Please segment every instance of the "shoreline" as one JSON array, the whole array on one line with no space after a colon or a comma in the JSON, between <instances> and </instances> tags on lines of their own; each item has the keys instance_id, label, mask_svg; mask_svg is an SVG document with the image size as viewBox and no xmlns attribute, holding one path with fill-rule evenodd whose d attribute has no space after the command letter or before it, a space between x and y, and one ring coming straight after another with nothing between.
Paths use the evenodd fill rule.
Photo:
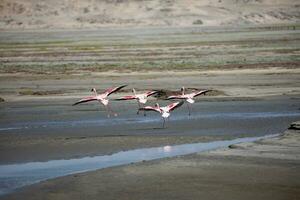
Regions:
<instances>
[{"instance_id":1,"label":"shoreline","mask_svg":"<svg viewBox=\"0 0 300 200\"><path fill-rule=\"evenodd\" d=\"M158 90L162 89L179 90L183 85L195 88L204 89L212 89L214 94L199 98L199 100L226 100L232 98L237 98L241 99L250 98L263 98L276 97L288 95L300 95L298 79L300 74L300 69L294 68L280 67L282 68L252 69L232 69L185 72L176 71L168 72L168 76L161 75L161 73L152 71L143 73L125 73L107 72L100 73L98 72L78 75L68 75L64 74L56 75L41 75L29 74L25 75L16 73L4 73L0 74L0 96L6 102L1 102L0 107L2 103L12 102L43 101L48 99L52 101L59 100L67 100L80 98L83 96L90 95L89 88L94 87L100 90L123 84L129 85L124 89L114 95L113 99L119 96L131 94L130 88L134 87L138 91L145 91L154 89ZM174 78L179 80L174 85ZM165 83L171 87L164 88ZM80 76L80 82L77 81Z\"/></svg>"},{"instance_id":2,"label":"shoreline","mask_svg":"<svg viewBox=\"0 0 300 200\"><path fill-rule=\"evenodd\" d=\"M298 171L300 164L300 132L299 130L300 122L291 124L290 128L278 137L265 139L254 142L233 145L228 148L224 148L211 151L145 162L109 168L85 173L77 174L46 181L27 187L21 189L17 192L3 197L3 199L17 199L21 197L24 199L62 199L66 198L71 199L94 198L101 197L107 199L121 198L122 199L139 199L143 198L150 199L158 198L169 199L178 198L192 199L197 197L201 197L207 199L226 199L237 198L250 199L254 198L261 199L295 199L300 193L300 179ZM219 193L213 192L218 187ZM87 183L90 187L86 187Z\"/></svg>"}]
</instances>

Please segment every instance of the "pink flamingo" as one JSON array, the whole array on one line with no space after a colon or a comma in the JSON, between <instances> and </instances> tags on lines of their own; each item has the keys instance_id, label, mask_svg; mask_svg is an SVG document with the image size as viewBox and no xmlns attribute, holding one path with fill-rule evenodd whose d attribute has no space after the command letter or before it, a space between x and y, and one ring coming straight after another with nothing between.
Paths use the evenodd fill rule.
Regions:
<instances>
[{"instance_id":1,"label":"pink flamingo","mask_svg":"<svg viewBox=\"0 0 300 200\"><path fill-rule=\"evenodd\" d=\"M110 114L114 114L112 115L117 116L117 113L114 113L110 107L108 103L109 103L109 99L107 97L113 93L116 92L121 89L127 86L128 85L123 85L118 87L106 89L103 93L99 94L97 92L95 88L91 88L93 89L90 91L94 92L95 95L93 96L86 97L80 100L73 104L73 106L79 104L88 102L93 101L98 101L103 104L106 109L107 113L107 116L110 117Z\"/></svg>"},{"instance_id":2,"label":"pink flamingo","mask_svg":"<svg viewBox=\"0 0 300 200\"><path fill-rule=\"evenodd\" d=\"M141 104L146 104L147 100L147 97L151 96L157 93L159 91L149 91L145 93L140 94L136 94L136 92L134 88L132 89L133 95L129 95L121 97L115 100L137 100L139 108L141 108ZM137 114L139 114L139 111L141 110L138 110ZM144 112L144 117L145 115L145 110Z\"/></svg>"},{"instance_id":3,"label":"pink flamingo","mask_svg":"<svg viewBox=\"0 0 300 200\"><path fill-rule=\"evenodd\" d=\"M185 89L183 86L181 89L182 94L176 95L174 95L167 97L168 100L173 99L183 99L187 101L187 102L191 104L192 104L196 101L193 98L203 94L204 95L208 92L212 90L203 90L197 91L187 94L185 94ZM187 104L188 109L189 111L189 115L191 115L190 107L189 104Z\"/></svg>"},{"instance_id":4,"label":"pink flamingo","mask_svg":"<svg viewBox=\"0 0 300 200\"><path fill-rule=\"evenodd\" d=\"M139 109L139 110L150 111L154 111L160 113L162 117L163 121L163 128L165 127L165 123L166 119L170 116L170 112L179 107L185 102L183 101L179 102L176 102L168 105L164 107L159 107L161 106L157 103L156 102L155 107L149 106L144 107L140 108Z\"/></svg>"}]
</instances>

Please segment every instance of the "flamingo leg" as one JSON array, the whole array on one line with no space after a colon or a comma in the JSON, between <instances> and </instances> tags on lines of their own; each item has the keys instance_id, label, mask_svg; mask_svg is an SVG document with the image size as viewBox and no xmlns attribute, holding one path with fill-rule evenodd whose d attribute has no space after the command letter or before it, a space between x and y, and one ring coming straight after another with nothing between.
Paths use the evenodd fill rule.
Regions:
<instances>
[{"instance_id":1,"label":"flamingo leg","mask_svg":"<svg viewBox=\"0 0 300 200\"><path fill-rule=\"evenodd\" d=\"M139 100L138 102L138 108L137 115L139 115L140 110L139 110L141 107ZM145 112L145 111L144 110L144 112Z\"/></svg>"},{"instance_id":2,"label":"flamingo leg","mask_svg":"<svg viewBox=\"0 0 300 200\"><path fill-rule=\"evenodd\" d=\"M113 111L110 106L109 103L107 106L108 112L112 114L114 116L118 116L118 114L114 112Z\"/></svg>"},{"instance_id":3,"label":"flamingo leg","mask_svg":"<svg viewBox=\"0 0 300 200\"><path fill-rule=\"evenodd\" d=\"M189 115L190 117L191 113L190 107L188 102L187 104L188 109L189 113Z\"/></svg>"},{"instance_id":4,"label":"flamingo leg","mask_svg":"<svg viewBox=\"0 0 300 200\"><path fill-rule=\"evenodd\" d=\"M163 118L163 128L165 128L165 118Z\"/></svg>"},{"instance_id":5,"label":"flamingo leg","mask_svg":"<svg viewBox=\"0 0 300 200\"><path fill-rule=\"evenodd\" d=\"M108 118L110 118L110 113L108 107L105 105L104 105L107 115Z\"/></svg>"},{"instance_id":6,"label":"flamingo leg","mask_svg":"<svg viewBox=\"0 0 300 200\"><path fill-rule=\"evenodd\" d=\"M99 101L104 107L107 114L107 117L110 118L110 113L108 109L107 105L104 104L100 101Z\"/></svg>"},{"instance_id":7,"label":"flamingo leg","mask_svg":"<svg viewBox=\"0 0 300 200\"><path fill-rule=\"evenodd\" d=\"M141 104L138 100L138 106L139 108L137 112L137 115L139 115L140 110L139 109L141 108ZM144 109L143 113L144 111L144 116L146 116L146 111Z\"/></svg>"},{"instance_id":8,"label":"flamingo leg","mask_svg":"<svg viewBox=\"0 0 300 200\"><path fill-rule=\"evenodd\" d=\"M144 109L144 116L146 116L146 111Z\"/></svg>"}]
</instances>

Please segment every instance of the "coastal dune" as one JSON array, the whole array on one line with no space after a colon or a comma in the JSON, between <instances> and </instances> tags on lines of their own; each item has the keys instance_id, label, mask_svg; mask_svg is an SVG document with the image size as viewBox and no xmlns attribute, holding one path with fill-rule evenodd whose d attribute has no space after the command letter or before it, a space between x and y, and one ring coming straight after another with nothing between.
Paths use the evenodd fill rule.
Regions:
<instances>
[{"instance_id":1,"label":"coastal dune","mask_svg":"<svg viewBox=\"0 0 300 200\"><path fill-rule=\"evenodd\" d=\"M296 122L291 125L289 129L279 136L274 138L263 139L255 142L233 145L228 148L215 150L208 152L176 157L104 169L92 172L78 174L47 181L31 186L22 189L13 194L4 197L3 199L107 199L217 199L298 199L300 195L300 176L299 172L300 162L300 122Z\"/></svg>"},{"instance_id":2,"label":"coastal dune","mask_svg":"<svg viewBox=\"0 0 300 200\"><path fill-rule=\"evenodd\" d=\"M55 0L49 1L29 0L2 0L0 3L0 28L5 29L62 28L90 28L101 27L148 26L194 26L243 25L279 24L288 23L298 23L300 18L299 9L299 1L295 0L208 0L190 0L186 1L178 0L146 0L105 0L92 0L88 1L70 0Z\"/></svg>"}]
</instances>

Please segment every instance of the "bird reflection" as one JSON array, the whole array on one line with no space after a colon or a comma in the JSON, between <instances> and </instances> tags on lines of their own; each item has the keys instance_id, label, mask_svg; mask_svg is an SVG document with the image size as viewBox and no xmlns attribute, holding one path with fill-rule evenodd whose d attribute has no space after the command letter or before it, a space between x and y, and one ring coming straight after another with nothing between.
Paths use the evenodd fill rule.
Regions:
<instances>
[{"instance_id":1,"label":"bird reflection","mask_svg":"<svg viewBox=\"0 0 300 200\"><path fill-rule=\"evenodd\" d=\"M171 152L172 148L171 146L164 146L163 148L164 152Z\"/></svg>"}]
</instances>

